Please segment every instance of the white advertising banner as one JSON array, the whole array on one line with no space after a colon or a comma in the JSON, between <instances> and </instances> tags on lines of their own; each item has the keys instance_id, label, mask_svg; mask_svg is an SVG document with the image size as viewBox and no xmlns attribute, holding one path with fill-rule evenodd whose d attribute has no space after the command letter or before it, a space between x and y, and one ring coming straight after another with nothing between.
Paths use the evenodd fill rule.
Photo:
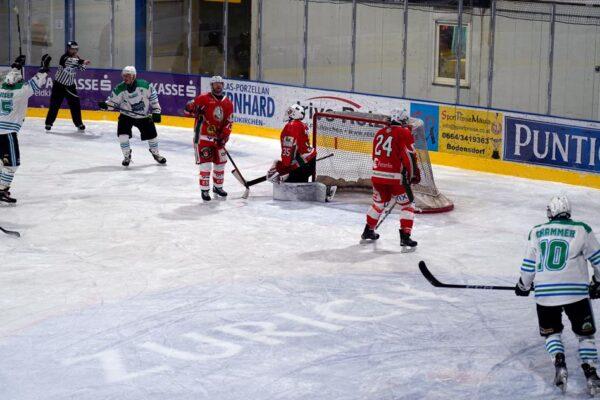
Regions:
<instances>
[{"instance_id":1,"label":"white advertising banner","mask_svg":"<svg viewBox=\"0 0 600 400\"><path fill-rule=\"evenodd\" d=\"M312 117L316 112L339 111L352 111L368 113L388 114L392 108L404 108L410 113L410 102L402 99L325 90L312 89L268 83L234 80L227 79L225 85L225 92L234 104L235 116L235 122L270 128L280 129L283 125L286 110L289 105L297 103L305 108L307 117L305 123L312 125ZM203 78L201 82L202 92L209 91L209 79Z\"/></svg>"}]
</instances>

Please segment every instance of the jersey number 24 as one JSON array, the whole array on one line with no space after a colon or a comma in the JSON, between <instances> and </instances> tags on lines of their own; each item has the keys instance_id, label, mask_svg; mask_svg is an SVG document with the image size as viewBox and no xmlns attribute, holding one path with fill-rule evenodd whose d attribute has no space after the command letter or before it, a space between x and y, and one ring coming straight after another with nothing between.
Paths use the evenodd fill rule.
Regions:
<instances>
[{"instance_id":1,"label":"jersey number 24","mask_svg":"<svg viewBox=\"0 0 600 400\"><path fill-rule=\"evenodd\" d=\"M387 157L390 157L392 152L392 143L393 137L389 135L386 139L384 135L380 135L375 138L376 142L375 150L374 152L376 156L380 156L383 148L383 150L385 150Z\"/></svg>"}]
</instances>

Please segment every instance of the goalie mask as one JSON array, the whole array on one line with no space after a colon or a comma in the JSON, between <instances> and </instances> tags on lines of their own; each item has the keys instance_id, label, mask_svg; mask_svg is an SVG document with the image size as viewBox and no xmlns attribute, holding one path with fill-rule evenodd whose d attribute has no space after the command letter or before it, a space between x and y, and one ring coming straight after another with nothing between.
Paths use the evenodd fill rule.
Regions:
<instances>
[{"instance_id":1,"label":"goalie mask","mask_svg":"<svg viewBox=\"0 0 600 400\"><path fill-rule=\"evenodd\" d=\"M303 120L305 117L305 111L303 107L298 104L294 104L290 106L289 106L286 112L286 114L288 118L288 120Z\"/></svg>"},{"instance_id":2,"label":"goalie mask","mask_svg":"<svg viewBox=\"0 0 600 400\"><path fill-rule=\"evenodd\" d=\"M550 201L547 207L547 215L550 220L561 218L570 218L571 214L571 208L570 203L566 195L561 195L557 196L554 196Z\"/></svg>"},{"instance_id":3,"label":"goalie mask","mask_svg":"<svg viewBox=\"0 0 600 400\"><path fill-rule=\"evenodd\" d=\"M4 83L10 86L13 86L19 82L23 80L23 78L20 70L16 68L13 68L5 75L4 79Z\"/></svg>"},{"instance_id":4,"label":"goalie mask","mask_svg":"<svg viewBox=\"0 0 600 400\"><path fill-rule=\"evenodd\" d=\"M392 124L401 125L408 125L409 121L409 115L406 109L405 109L396 108L391 110L390 115L390 121Z\"/></svg>"}]
</instances>

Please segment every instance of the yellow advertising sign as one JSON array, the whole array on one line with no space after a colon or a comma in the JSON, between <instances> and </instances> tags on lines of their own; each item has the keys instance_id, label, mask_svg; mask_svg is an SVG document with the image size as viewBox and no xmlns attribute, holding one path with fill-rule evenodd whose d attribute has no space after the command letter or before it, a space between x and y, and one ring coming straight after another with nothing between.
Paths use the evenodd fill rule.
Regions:
<instances>
[{"instance_id":1,"label":"yellow advertising sign","mask_svg":"<svg viewBox=\"0 0 600 400\"><path fill-rule=\"evenodd\" d=\"M458 107L448 106L439 106L439 146L438 151L449 153L467 155L477 157L499 159L501 158L502 149L503 113L492 111L467 109Z\"/></svg>"}]
</instances>

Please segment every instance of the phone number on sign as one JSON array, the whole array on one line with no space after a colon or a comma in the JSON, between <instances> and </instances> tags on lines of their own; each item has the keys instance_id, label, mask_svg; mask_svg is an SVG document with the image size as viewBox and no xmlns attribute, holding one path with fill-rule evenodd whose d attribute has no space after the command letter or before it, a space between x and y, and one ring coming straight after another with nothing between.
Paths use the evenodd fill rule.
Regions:
<instances>
[{"instance_id":1,"label":"phone number on sign","mask_svg":"<svg viewBox=\"0 0 600 400\"><path fill-rule=\"evenodd\" d=\"M442 138L452 140L457 140L474 143L482 144L486 144L486 145L490 143L490 138L475 137L467 135L452 133L443 132L442 134Z\"/></svg>"}]
</instances>

